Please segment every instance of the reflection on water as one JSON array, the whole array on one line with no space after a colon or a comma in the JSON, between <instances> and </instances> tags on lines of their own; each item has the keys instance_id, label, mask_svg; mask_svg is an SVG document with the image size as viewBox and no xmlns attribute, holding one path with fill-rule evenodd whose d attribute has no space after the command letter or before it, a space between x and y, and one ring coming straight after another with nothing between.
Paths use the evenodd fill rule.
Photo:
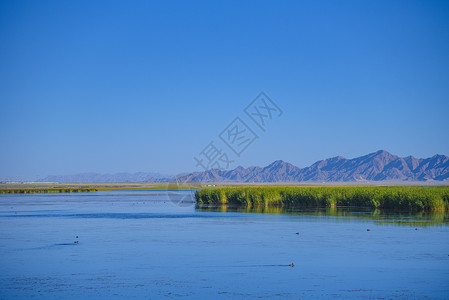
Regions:
<instances>
[{"instance_id":1,"label":"reflection on water","mask_svg":"<svg viewBox=\"0 0 449 300\"><path fill-rule=\"evenodd\" d=\"M247 213L270 214L280 214L296 216L336 217L337 220L347 221L352 220L368 220L373 221L377 224L388 224L410 226L431 226L449 224L449 213L446 211L421 211L417 212L384 210L374 209L353 208L349 207L317 208L306 209L275 207L238 207L225 205L219 206L198 205L196 210L203 212L228 212Z\"/></svg>"}]
</instances>

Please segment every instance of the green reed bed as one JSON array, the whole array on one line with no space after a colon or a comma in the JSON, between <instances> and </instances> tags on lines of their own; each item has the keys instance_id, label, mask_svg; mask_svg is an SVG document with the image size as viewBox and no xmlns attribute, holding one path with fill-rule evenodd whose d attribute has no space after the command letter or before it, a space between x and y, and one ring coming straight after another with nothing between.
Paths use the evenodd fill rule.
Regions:
<instances>
[{"instance_id":1,"label":"green reed bed","mask_svg":"<svg viewBox=\"0 0 449 300\"><path fill-rule=\"evenodd\" d=\"M326 207L347 206L389 209L422 210L447 210L449 207L449 186L443 186L346 186L344 187L235 187L204 189L196 191L195 196L198 204L219 205L258 206L315 207Z\"/></svg>"},{"instance_id":2,"label":"green reed bed","mask_svg":"<svg viewBox=\"0 0 449 300\"><path fill-rule=\"evenodd\" d=\"M12 193L14 194L18 193L22 194L35 193L67 193L86 192L90 192L97 191L97 189L91 188L49 188L41 189L29 188L27 189L0 189L0 194L8 194Z\"/></svg>"}]
</instances>

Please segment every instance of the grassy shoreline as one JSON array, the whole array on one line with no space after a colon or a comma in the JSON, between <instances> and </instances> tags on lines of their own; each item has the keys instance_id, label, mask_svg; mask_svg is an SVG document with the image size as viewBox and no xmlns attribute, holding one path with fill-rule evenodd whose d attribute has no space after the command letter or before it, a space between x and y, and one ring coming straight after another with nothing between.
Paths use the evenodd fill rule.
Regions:
<instances>
[{"instance_id":1,"label":"grassy shoreline","mask_svg":"<svg viewBox=\"0 0 449 300\"><path fill-rule=\"evenodd\" d=\"M335 207L364 207L376 209L399 209L413 211L425 210L426 211L449 210L449 186L419 185L406 185L402 186L394 185L389 186L359 185L339 185L313 186L299 185L295 186L289 185L227 185L218 187L206 186L201 187L198 183L185 184L179 185L155 183L82 183L66 184L44 183L27 183L23 184L10 184L0 185L0 194L18 193L22 194L35 193L69 193L117 190L140 190L149 189L153 190L166 189L198 189L195 194L198 205L231 205L243 207L312 207L316 208Z\"/></svg>"},{"instance_id":2,"label":"grassy shoreline","mask_svg":"<svg viewBox=\"0 0 449 300\"><path fill-rule=\"evenodd\" d=\"M176 189L195 189L200 187L199 184L178 184L178 185L171 183L4 183L0 185L0 194L25 193L57 193L80 192L110 191L115 190L153 190Z\"/></svg>"},{"instance_id":3,"label":"grassy shoreline","mask_svg":"<svg viewBox=\"0 0 449 300\"><path fill-rule=\"evenodd\" d=\"M19 194L40 193L70 193L87 192L91 192L98 191L98 189L92 188L47 188L43 189L35 188L27 188L21 189L14 188L10 189L0 189L0 194Z\"/></svg>"},{"instance_id":4,"label":"grassy shoreline","mask_svg":"<svg viewBox=\"0 0 449 300\"><path fill-rule=\"evenodd\" d=\"M215 205L236 205L246 207L256 206L273 207L365 207L376 209L400 209L414 211L425 210L429 211L438 210L449 210L449 186L329 186L321 187L235 187L204 189L196 191L195 196L198 204Z\"/></svg>"}]
</instances>

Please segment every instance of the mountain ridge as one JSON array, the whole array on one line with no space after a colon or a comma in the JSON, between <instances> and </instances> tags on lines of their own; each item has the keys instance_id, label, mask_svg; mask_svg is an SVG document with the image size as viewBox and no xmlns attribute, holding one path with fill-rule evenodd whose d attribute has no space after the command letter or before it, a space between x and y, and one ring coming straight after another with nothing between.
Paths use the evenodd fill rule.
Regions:
<instances>
[{"instance_id":1,"label":"mountain ridge","mask_svg":"<svg viewBox=\"0 0 449 300\"><path fill-rule=\"evenodd\" d=\"M437 154L431 157L423 159L416 158L412 156L400 157L383 150L375 152L351 159L338 156L318 161L308 167L300 168L281 160L277 160L265 167L252 166L247 168L240 166L231 170L209 170L202 172L195 172L176 178L181 182L235 182L250 183L265 182L269 183L276 182L348 182L381 181L449 181L449 157ZM160 179L155 182L161 182L166 180Z\"/></svg>"},{"instance_id":2,"label":"mountain ridge","mask_svg":"<svg viewBox=\"0 0 449 300\"><path fill-rule=\"evenodd\" d=\"M254 166L245 167L239 166L230 170L221 170L215 169L204 171L188 173L180 176L169 176L158 173L147 172L106 174L92 173L83 173L71 175L50 175L37 181L42 182L59 182L63 183L74 182L150 182L154 183L173 182L194 182L267 183L283 182L287 183L298 182L380 182L384 181L407 182L424 182L428 181L449 182L449 156L437 154L428 158L416 158L412 156L400 157L383 150L379 150L356 158L348 159L342 156L337 156L318 161L307 167L301 168L282 160L277 160L264 167Z\"/></svg>"}]
</instances>

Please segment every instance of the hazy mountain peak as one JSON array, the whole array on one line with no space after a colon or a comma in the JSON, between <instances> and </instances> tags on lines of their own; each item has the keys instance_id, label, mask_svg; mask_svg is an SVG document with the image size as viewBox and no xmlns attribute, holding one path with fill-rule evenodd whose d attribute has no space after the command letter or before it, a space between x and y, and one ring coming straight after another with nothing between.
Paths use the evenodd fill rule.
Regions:
<instances>
[{"instance_id":1,"label":"hazy mountain peak","mask_svg":"<svg viewBox=\"0 0 449 300\"><path fill-rule=\"evenodd\" d=\"M383 150L382 149L377 151L376 150L375 154L390 155L392 154L388 152L389 151Z\"/></svg>"},{"instance_id":2,"label":"hazy mountain peak","mask_svg":"<svg viewBox=\"0 0 449 300\"><path fill-rule=\"evenodd\" d=\"M266 167L278 166L282 166L287 164L289 163L287 163L282 160L277 160L275 161Z\"/></svg>"},{"instance_id":3,"label":"hazy mountain peak","mask_svg":"<svg viewBox=\"0 0 449 300\"><path fill-rule=\"evenodd\" d=\"M389 152L385 150L379 150L371 154L368 155L372 155L376 157L389 157L387 158L397 157L397 156L392 154Z\"/></svg>"},{"instance_id":4,"label":"hazy mountain peak","mask_svg":"<svg viewBox=\"0 0 449 300\"><path fill-rule=\"evenodd\" d=\"M448 159L448 157L444 155L437 154L433 156L430 158L435 159L439 159L443 160Z\"/></svg>"},{"instance_id":5,"label":"hazy mountain peak","mask_svg":"<svg viewBox=\"0 0 449 300\"><path fill-rule=\"evenodd\" d=\"M44 178L37 180L40 182L60 182L64 183L69 182L84 182L88 183L95 182L138 182L151 181L155 179L167 178L167 175L159 174L161 173L142 172L131 173L123 172L111 174L103 174L92 172L87 172L83 173L69 175L51 175Z\"/></svg>"}]
</instances>

